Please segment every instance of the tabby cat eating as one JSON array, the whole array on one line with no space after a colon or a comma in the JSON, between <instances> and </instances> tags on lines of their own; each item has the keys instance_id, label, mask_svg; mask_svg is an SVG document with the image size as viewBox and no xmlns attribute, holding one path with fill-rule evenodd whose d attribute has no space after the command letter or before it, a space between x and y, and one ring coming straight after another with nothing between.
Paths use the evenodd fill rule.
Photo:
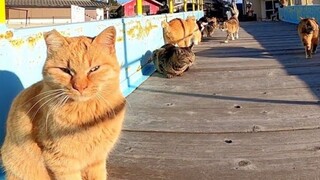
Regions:
<instances>
[{"instance_id":1,"label":"tabby cat eating","mask_svg":"<svg viewBox=\"0 0 320 180\"><path fill-rule=\"evenodd\" d=\"M2 158L7 180L19 179L40 180L79 180L83 179L96 180L103 180L107 179L106 161L120 134L125 114L125 100L120 89L119 75L120 67L117 60L115 48L116 30L111 26L102 31L99 35L93 38L81 36L77 37L64 37L55 30L45 33L44 36L47 47L47 57L43 69L43 79L20 93L15 99L12 105L8 116L5 141L1 149Z\"/></svg>"}]
</instances>

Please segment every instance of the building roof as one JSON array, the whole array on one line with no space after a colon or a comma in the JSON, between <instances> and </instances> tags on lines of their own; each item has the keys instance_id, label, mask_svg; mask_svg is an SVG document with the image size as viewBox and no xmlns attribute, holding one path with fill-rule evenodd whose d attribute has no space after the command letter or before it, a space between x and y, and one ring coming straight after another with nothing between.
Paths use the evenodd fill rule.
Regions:
<instances>
[{"instance_id":1,"label":"building roof","mask_svg":"<svg viewBox=\"0 0 320 180\"><path fill-rule=\"evenodd\" d=\"M132 1L136 1L134 0L117 0L117 4L118 3L123 6L124 5ZM159 5L160 6L164 5L163 4L155 0L148 0L146 1L153 2L155 4Z\"/></svg>"},{"instance_id":2,"label":"building roof","mask_svg":"<svg viewBox=\"0 0 320 180\"><path fill-rule=\"evenodd\" d=\"M6 6L9 7L70 7L71 5L75 5L83 7L106 7L108 3L100 1L82 0L6 0Z\"/></svg>"}]
</instances>

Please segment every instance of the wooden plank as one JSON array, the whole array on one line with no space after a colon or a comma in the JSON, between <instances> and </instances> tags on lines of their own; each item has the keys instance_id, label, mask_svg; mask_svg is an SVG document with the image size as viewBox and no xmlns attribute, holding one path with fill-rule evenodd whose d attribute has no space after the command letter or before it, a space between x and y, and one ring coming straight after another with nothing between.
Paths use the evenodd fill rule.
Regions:
<instances>
[{"instance_id":1,"label":"wooden plank","mask_svg":"<svg viewBox=\"0 0 320 180\"><path fill-rule=\"evenodd\" d=\"M126 116L129 120L124 127L125 130L144 131L149 131L182 132L201 132L212 133L235 132L271 131L284 130L316 129L320 127L319 120L320 116L318 113L319 109L308 106L303 106L300 108L288 108L284 105L261 107L251 107L241 104L236 104L230 103L229 107L223 107L215 109L209 108L198 109L190 108L186 108L182 110L179 108L158 108L156 112L142 107L139 113L129 111L130 115ZM233 108L236 106L241 106L241 109Z\"/></svg>"},{"instance_id":2,"label":"wooden plank","mask_svg":"<svg viewBox=\"0 0 320 180\"><path fill-rule=\"evenodd\" d=\"M196 57L196 63L183 76L170 79L164 78L156 72L133 93L127 97L128 107L122 138L112 154L108 166L110 179L178 179L212 179L216 180L263 179L318 179L320 175L319 169L320 151L319 139L320 131L319 114L320 82L320 55L316 54L312 60L306 60L304 56L303 47L299 39L295 25L279 22L241 22L240 40L231 41L227 44L221 42L225 37L225 32L216 31L213 37L207 38L199 45L195 47Z\"/></svg>"},{"instance_id":3,"label":"wooden plank","mask_svg":"<svg viewBox=\"0 0 320 180\"><path fill-rule=\"evenodd\" d=\"M109 175L111 179L137 179L141 180L160 179L226 179L230 180L249 179L317 179L320 174L318 170L320 166L319 140L320 130L310 130L308 131L293 131L258 133L207 134L169 133L124 132L120 141L116 149L111 155L108 165L109 171Z\"/></svg>"},{"instance_id":4,"label":"wooden plank","mask_svg":"<svg viewBox=\"0 0 320 180\"><path fill-rule=\"evenodd\" d=\"M313 87L318 87L320 84L319 78L319 74L309 74L297 76L271 76L251 78L244 78L241 80L215 79L213 75L208 73L207 75L201 79L207 79L207 81L202 81L198 78L192 79L196 77L190 73L186 73L182 79L178 77L174 80L165 79L161 77L155 78L153 82L148 83L144 83L139 89L149 90L151 91L155 89L157 90L172 91L178 92L187 88L191 88L194 93L198 92L205 88L210 89L212 93L230 91L247 90L247 91L279 89L283 88L287 89L288 88ZM179 81L179 83L175 83Z\"/></svg>"}]
</instances>

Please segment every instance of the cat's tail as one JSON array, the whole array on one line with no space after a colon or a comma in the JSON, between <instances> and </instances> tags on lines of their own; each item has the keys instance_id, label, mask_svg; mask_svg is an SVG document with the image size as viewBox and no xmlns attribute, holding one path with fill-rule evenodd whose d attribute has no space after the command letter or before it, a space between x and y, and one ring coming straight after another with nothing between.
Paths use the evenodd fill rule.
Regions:
<instances>
[{"instance_id":1,"label":"cat's tail","mask_svg":"<svg viewBox=\"0 0 320 180\"><path fill-rule=\"evenodd\" d=\"M233 2L232 5L231 11L233 15L233 17L237 19L238 20L239 15L239 11L237 7L235 2Z\"/></svg>"}]
</instances>

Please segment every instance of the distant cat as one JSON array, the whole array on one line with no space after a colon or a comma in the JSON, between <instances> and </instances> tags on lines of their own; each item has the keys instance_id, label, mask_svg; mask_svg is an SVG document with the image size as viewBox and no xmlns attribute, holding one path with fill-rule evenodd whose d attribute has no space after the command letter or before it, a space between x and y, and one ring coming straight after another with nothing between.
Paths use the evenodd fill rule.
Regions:
<instances>
[{"instance_id":1,"label":"distant cat","mask_svg":"<svg viewBox=\"0 0 320 180\"><path fill-rule=\"evenodd\" d=\"M224 21L220 27L221 30L227 32L226 40L223 42L228 43L230 38L231 38L231 40L239 39L239 34L240 24L238 19L239 13L239 12L235 3L232 3L232 7L231 10L233 15L232 16L229 20Z\"/></svg>"},{"instance_id":2,"label":"distant cat","mask_svg":"<svg viewBox=\"0 0 320 180\"><path fill-rule=\"evenodd\" d=\"M213 17L209 18L208 19L208 25L206 25L203 33L205 35L208 37L212 37L214 32L214 30L218 29L218 23L217 18Z\"/></svg>"},{"instance_id":3,"label":"distant cat","mask_svg":"<svg viewBox=\"0 0 320 180\"><path fill-rule=\"evenodd\" d=\"M201 33L196 22L196 18L193 16L188 16L186 20L179 18L172 19L170 22L162 21L163 35L165 43L166 44L171 44L176 45L180 47L187 47L191 45L192 43L197 44L201 42Z\"/></svg>"},{"instance_id":4,"label":"distant cat","mask_svg":"<svg viewBox=\"0 0 320 180\"><path fill-rule=\"evenodd\" d=\"M213 17L209 18L204 16L205 17L200 18L197 22L198 27L201 33L202 37L212 37L213 34L215 29L218 29L218 23L217 18Z\"/></svg>"},{"instance_id":5,"label":"distant cat","mask_svg":"<svg viewBox=\"0 0 320 180\"><path fill-rule=\"evenodd\" d=\"M319 41L319 25L315 19L313 18L300 18L300 21L298 25L298 33L303 44L305 48L305 52L306 58L312 58L312 54L315 54L316 52Z\"/></svg>"},{"instance_id":6,"label":"distant cat","mask_svg":"<svg viewBox=\"0 0 320 180\"><path fill-rule=\"evenodd\" d=\"M180 76L194 63L195 59L195 55L192 51L192 48L194 44L193 43L188 47L177 47L171 44L166 44L164 45L160 48L154 51L153 52L152 59L151 59L154 63L156 69L159 73L164 74L167 78L171 78L175 76Z\"/></svg>"},{"instance_id":7,"label":"distant cat","mask_svg":"<svg viewBox=\"0 0 320 180\"><path fill-rule=\"evenodd\" d=\"M287 0L280 0L280 2L281 6L279 7L288 6L289 5L289 1Z\"/></svg>"},{"instance_id":8,"label":"distant cat","mask_svg":"<svg viewBox=\"0 0 320 180\"><path fill-rule=\"evenodd\" d=\"M120 67L117 60L115 48L116 31L114 27L109 27L93 38L85 37L64 37L55 30L43 34L47 45L47 57L43 69L43 79L20 93L15 99L12 105L8 116L5 141L1 149L3 163L6 173L6 180L26 179L31 180L79 180L83 179L94 180L103 180L107 179L106 162L109 153L116 143L121 131L125 113L125 99L120 91L119 78Z\"/></svg>"},{"instance_id":9,"label":"distant cat","mask_svg":"<svg viewBox=\"0 0 320 180\"><path fill-rule=\"evenodd\" d=\"M222 23L222 26L221 24L220 28L222 31L226 31L227 33L226 40L223 42L228 43L230 38L232 39L230 40L234 40L239 38L239 30L240 28L238 19L234 17L231 17L230 19Z\"/></svg>"}]
</instances>

